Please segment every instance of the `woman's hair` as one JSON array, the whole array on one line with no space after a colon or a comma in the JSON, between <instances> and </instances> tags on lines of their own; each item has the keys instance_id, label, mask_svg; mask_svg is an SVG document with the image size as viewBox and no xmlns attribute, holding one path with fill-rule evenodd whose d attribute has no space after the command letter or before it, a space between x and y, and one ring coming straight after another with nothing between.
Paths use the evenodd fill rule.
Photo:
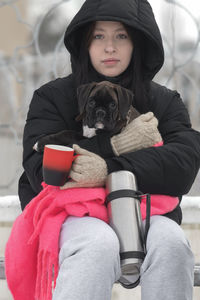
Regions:
<instances>
[{"instance_id":1,"label":"woman's hair","mask_svg":"<svg viewBox=\"0 0 200 300\"><path fill-rule=\"evenodd\" d=\"M134 103L139 111L142 113L148 111L148 103L146 93L146 89L147 83L144 79L143 69L142 62L143 61L144 45L143 37L139 31L131 29L130 27L124 24L125 27L134 44L134 48L132 57L128 67L120 77L119 84L126 88L130 89L134 94ZM91 22L81 29L79 42L80 41L79 49L78 58L75 63L75 67L73 71L76 81L76 86L90 82L95 80L96 71L94 69L90 61L89 52L88 50L93 37L93 33L95 26L95 22Z\"/></svg>"}]
</instances>

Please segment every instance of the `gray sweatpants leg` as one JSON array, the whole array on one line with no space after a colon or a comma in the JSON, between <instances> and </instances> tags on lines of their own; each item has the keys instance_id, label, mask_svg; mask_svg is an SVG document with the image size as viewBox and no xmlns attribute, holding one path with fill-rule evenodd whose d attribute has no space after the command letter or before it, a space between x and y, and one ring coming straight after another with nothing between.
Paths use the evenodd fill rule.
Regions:
<instances>
[{"instance_id":1,"label":"gray sweatpants leg","mask_svg":"<svg viewBox=\"0 0 200 300\"><path fill-rule=\"evenodd\" d=\"M183 231L177 223L163 216L153 216L151 219L151 224L148 235L147 242L147 254L141 268L141 290L142 300L192 300L193 290L193 279L194 257Z\"/></svg>"},{"instance_id":2,"label":"gray sweatpants leg","mask_svg":"<svg viewBox=\"0 0 200 300\"><path fill-rule=\"evenodd\" d=\"M113 230L105 223L95 218L86 217L82 218L73 217L69 217L63 225L60 238L60 251L59 258L60 268L53 300L110 300L113 283L120 277L119 253L119 242ZM162 216L155 216L151 218L151 225L147 240L147 254L141 269L141 284L142 300L192 300L194 259L191 250L182 230L174 221Z\"/></svg>"},{"instance_id":3,"label":"gray sweatpants leg","mask_svg":"<svg viewBox=\"0 0 200 300\"><path fill-rule=\"evenodd\" d=\"M59 260L60 268L56 286L53 296L53 300L110 300L113 284L119 278L120 274L119 243L118 239L111 227L104 222L96 218L88 217L78 218L80 217L68 217L62 227L60 238L60 245L61 249L59 255Z\"/></svg>"}]
</instances>

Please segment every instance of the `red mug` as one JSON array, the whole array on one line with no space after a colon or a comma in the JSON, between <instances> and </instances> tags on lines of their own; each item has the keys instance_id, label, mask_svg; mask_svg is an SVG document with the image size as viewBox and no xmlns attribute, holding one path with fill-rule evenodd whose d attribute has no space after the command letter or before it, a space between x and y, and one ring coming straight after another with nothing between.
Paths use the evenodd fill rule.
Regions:
<instances>
[{"instance_id":1,"label":"red mug","mask_svg":"<svg viewBox=\"0 0 200 300\"><path fill-rule=\"evenodd\" d=\"M58 145L45 145L43 157L43 178L45 182L49 185L58 186L63 186L68 179L69 179L69 175L72 164L72 163L77 156L78 155L74 155L74 149L73 149L69 147Z\"/></svg>"}]
</instances>

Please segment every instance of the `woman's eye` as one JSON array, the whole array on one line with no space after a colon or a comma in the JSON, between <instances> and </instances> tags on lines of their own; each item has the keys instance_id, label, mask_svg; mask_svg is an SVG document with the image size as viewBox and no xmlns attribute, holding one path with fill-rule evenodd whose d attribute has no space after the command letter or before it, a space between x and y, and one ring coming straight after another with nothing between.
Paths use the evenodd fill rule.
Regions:
<instances>
[{"instance_id":1,"label":"woman's eye","mask_svg":"<svg viewBox=\"0 0 200 300\"><path fill-rule=\"evenodd\" d=\"M94 39L102 39L103 37L104 36L100 34L96 34L95 36L94 34Z\"/></svg>"},{"instance_id":2,"label":"woman's eye","mask_svg":"<svg viewBox=\"0 0 200 300\"><path fill-rule=\"evenodd\" d=\"M118 36L117 37L121 39L127 39L129 37L125 34L118 34Z\"/></svg>"}]
</instances>

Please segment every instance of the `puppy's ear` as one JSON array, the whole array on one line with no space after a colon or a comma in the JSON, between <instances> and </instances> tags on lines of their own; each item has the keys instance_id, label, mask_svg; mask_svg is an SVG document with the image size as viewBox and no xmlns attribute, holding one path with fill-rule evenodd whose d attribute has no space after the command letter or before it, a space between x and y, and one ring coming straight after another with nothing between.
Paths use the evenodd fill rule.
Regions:
<instances>
[{"instance_id":1,"label":"puppy's ear","mask_svg":"<svg viewBox=\"0 0 200 300\"><path fill-rule=\"evenodd\" d=\"M118 97L119 112L120 116L121 119L124 120L126 119L128 111L129 111L130 107L133 103L134 98L134 94L129 90L120 86L116 86L116 90Z\"/></svg>"},{"instance_id":2,"label":"puppy's ear","mask_svg":"<svg viewBox=\"0 0 200 300\"><path fill-rule=\"evenodd\" d=\"M80 114L79 115L76 119L77 121L82 120L82 118L84 114L86 104L89 96L91 92L95 87L97 84L96 82L92 82L92 83L80 85L77 89L77 95L79 110Z\"/></svg>"}]
</instances>

